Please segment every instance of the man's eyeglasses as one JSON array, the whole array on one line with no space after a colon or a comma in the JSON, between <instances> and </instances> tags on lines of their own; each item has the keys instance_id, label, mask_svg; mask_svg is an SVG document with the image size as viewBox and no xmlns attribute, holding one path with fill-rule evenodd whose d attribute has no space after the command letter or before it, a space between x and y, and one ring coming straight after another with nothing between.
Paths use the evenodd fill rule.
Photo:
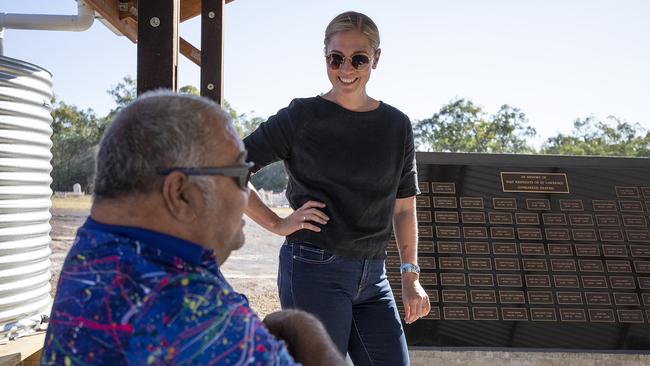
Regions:
<instances>
[{"instance_id":1,"label":"man's eyeglasses","mask_svg":"<svg viewBox=\"0 0 650 366\"><path fill-rule=\"evenodd\" d=\"M245 162L247 163L221 167L181 167L159 168L157 170L158 174L167 175L173 172L179 172L189 176L194 175L198 176L205 175L219 175L233 178L242 190L246 190L251 174L250 170L255 164L251 162Z\"/></svg>"},{"instance_id":2,"label":"man's eyeglasses","mask_svg":"<svg viewBox=\"0 0 650 366\"><path fill-rule=\"evenodd\" d=\"M343 66L346 60L350 59L350 63L354 69L359 70L365 70L370 64L370 57L364 54L360 54L354 55L350 57L346 57L338 53L332 53L326 55L326 59L328 67L333 70L337 70Z\"/></svg>"}]
</instances>

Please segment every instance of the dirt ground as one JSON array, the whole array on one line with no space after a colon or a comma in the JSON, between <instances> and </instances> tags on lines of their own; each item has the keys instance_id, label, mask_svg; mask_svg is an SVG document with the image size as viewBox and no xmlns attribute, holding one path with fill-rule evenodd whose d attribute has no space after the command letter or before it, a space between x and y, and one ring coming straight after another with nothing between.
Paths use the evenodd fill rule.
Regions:
<instances>
[{"instance_id":1,"label":"dirt ground","mask_svg":"<svg viewBox=\"0 0 650 366\"><path fill-rule=\"evenodd\" d=\"M233 252L221 269L226 278L238 292L245 294L248 298L251 305L262 318L269 313L280 309L277 292L276 281L279 248L283 242L283 238L268 232L252 221L246 218L246 225L244 230L246 237L246 243L240 250ZM54 294L60 271L68 251L72 245L77 228L82 225L89 213L88 209L89 203L69 205L67 201L55 202L52 211L51 227L52 270L53 276L51 282L53 287L52 296ZM280 214L286 213L285 209Z\"/></svg>"}]
</instances>

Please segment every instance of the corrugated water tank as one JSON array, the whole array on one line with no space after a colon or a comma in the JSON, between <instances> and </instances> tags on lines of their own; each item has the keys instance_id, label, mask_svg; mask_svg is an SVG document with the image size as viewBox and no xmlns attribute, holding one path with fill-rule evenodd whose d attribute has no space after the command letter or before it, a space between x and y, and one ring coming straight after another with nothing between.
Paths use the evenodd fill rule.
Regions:
<instances>
[{"instance_id":1,"label":"corrugated water tank","mask_svg":"<svg viewBox=\"0 0 650 366\"><path fill-rule=\"evenodd\" d=\"M51 307L50 284L50 238L51 176L51 116L52 78L49 72L38 66L16 59L0 56L0 339L19 336L28 333L39 325L43 315L48 315Z\"/></svg>"}]
</instances>

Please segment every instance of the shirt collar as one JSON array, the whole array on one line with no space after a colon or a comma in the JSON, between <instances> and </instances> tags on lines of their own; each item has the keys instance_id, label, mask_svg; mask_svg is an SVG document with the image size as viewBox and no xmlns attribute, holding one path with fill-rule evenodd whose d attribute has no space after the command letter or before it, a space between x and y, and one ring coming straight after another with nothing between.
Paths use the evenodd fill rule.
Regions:
<instances>
[{"instance_id":1,"label":"shirt collar","mask_svg":"<svg viewBox=\"0 0 650 366\"><path fill-rule=\"evenodd\" d=\"M89 216L84 224L82 228L89 230L96 230L110 233L114 235L126 237L140 242L145 245L156 248L163 252L168 253L173 256L179 257L192 265L196 266L201 263L204 254L212 254L212 251L192 242L162 233L142 228L127 226L111 225L100 223L94 220Z\"/></svg>"}]
</instances>

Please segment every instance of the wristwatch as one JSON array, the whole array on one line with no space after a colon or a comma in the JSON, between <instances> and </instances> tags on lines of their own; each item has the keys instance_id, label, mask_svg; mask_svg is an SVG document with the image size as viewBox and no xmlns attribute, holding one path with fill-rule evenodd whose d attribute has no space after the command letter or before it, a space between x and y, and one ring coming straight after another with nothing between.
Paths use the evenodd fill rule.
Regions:
<instances>
[{"instance_id":1,"label":"wristwatch","mask_svg":"<svg viewBox=\"0 0 650 366\"><path fill-rule=\"evenodd\" d=\"M400 265L400 273L411 272L416 273L420 273L420 268L418 265L410 263L404 263Z\"/></svg>"}]
</instances>

